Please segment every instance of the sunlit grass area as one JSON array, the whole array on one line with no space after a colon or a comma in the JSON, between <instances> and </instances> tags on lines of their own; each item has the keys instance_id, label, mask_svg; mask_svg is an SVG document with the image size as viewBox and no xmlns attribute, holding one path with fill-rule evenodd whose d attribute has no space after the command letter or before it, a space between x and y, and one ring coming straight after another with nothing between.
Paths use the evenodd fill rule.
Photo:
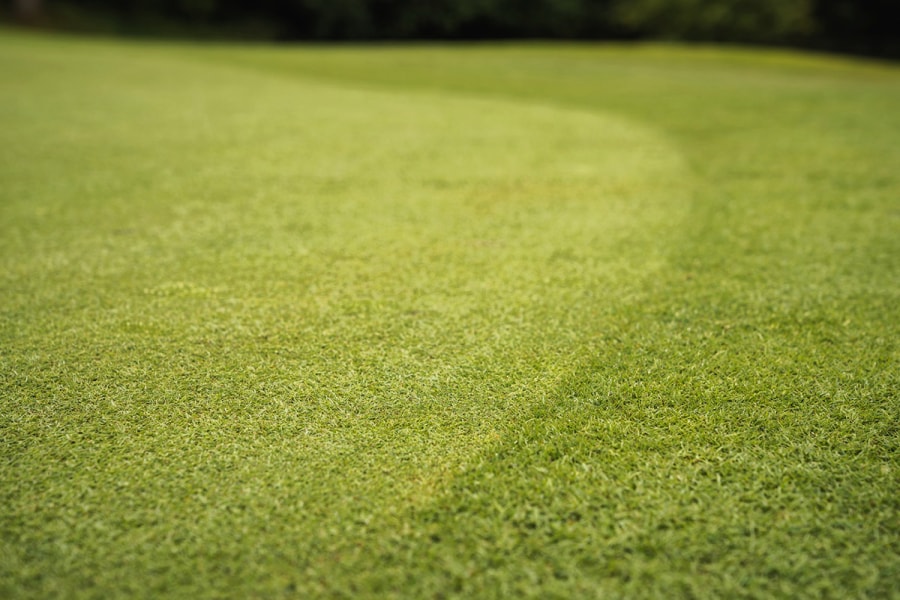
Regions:
<instances>
[{"instance_id":1,"label":"sunlit grass area","mask_svg":"<svg viewBox=\"0 0 900 600\"><path fill-rule=\"evenodd\" d=\"M891 66L780 52L685 47L523 44L458 46L287 47L145 44L0 34L0 597L89 597L889 597L900 589L900 262L900 71Z\"/></svg>"}]
</instances>

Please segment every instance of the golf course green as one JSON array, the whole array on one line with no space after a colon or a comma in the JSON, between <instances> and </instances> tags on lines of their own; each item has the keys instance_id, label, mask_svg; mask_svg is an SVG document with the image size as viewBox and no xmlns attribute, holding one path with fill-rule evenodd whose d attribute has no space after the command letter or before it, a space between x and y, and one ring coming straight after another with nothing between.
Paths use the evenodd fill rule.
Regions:
<instances>
[{"instance_id":1,"label":"golf course green","mask_svg":"<svg viewBox=\"0 0 900 600\"><path fill-rule=\"evenodd\" d=\"M284 46L142 42L0 32L0 598L767 598L890 598L900 591L900 68L891 64L781 51L699 46L523 43L519 44Z\"/></svg>"}]
</instances>

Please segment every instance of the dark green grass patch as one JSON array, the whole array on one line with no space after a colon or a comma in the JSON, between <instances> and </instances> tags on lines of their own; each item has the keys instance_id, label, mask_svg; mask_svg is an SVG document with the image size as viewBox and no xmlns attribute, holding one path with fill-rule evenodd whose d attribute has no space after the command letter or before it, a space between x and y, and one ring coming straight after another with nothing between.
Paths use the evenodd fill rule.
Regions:
<instances>
[{"instance_id":1,"label":"dark green grass patch","mask_svg":"<svg viewBox=\"0 0 900 600\"><path fill-rule=\"evenodd\" d=\"M900 235L900 74L892 68L787 54L660 47L547 46L285 48L139 45L6 35L0 38L0 492L0 595L15 597L581 596L586 597L888 597L900 587L900 408L897 355Z\"/></svg>"}]
</instances>

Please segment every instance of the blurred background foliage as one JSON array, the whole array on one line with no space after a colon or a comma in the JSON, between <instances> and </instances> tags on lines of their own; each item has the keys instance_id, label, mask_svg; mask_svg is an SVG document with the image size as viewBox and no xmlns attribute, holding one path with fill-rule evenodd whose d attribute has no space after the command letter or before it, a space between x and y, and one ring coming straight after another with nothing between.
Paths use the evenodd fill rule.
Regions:
<instances>
[{"instance_id":1,"label":"blurred background foliage","mask_svg":"<svg viewBox=\"0 0 900 600\"><path fill-rule=\"evenodd\" d=\"M4 0L2 19L52 29L102 33L182 37L290 40L375 40L536 38L553 39L654 39L789 45L900 58L900 0L258 0L250 3L243 0Z\"/></svg>"}]
</instances>

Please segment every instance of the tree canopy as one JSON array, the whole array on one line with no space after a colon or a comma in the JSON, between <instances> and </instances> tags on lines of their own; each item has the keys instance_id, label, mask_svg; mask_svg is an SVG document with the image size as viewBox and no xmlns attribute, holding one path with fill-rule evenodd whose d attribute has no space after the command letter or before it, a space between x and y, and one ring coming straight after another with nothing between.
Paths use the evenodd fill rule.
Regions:
<instances>
[{"instance_id":1,"label":"tree canopy","mask_svg":"<svg viewBox=\"0 0 900 600\"><path fill-rule=\"evenodd\" d=\"M13 0L9 14L22 20L52 27L113 33L214 37L236 37L287 40L379 40L533 38L570 39L669 39L726 42L789 44L884 55L900 55L900 4L893 0L428 0L264 0L251 3L231 0Z\"/></svg>"}]
</instances>

